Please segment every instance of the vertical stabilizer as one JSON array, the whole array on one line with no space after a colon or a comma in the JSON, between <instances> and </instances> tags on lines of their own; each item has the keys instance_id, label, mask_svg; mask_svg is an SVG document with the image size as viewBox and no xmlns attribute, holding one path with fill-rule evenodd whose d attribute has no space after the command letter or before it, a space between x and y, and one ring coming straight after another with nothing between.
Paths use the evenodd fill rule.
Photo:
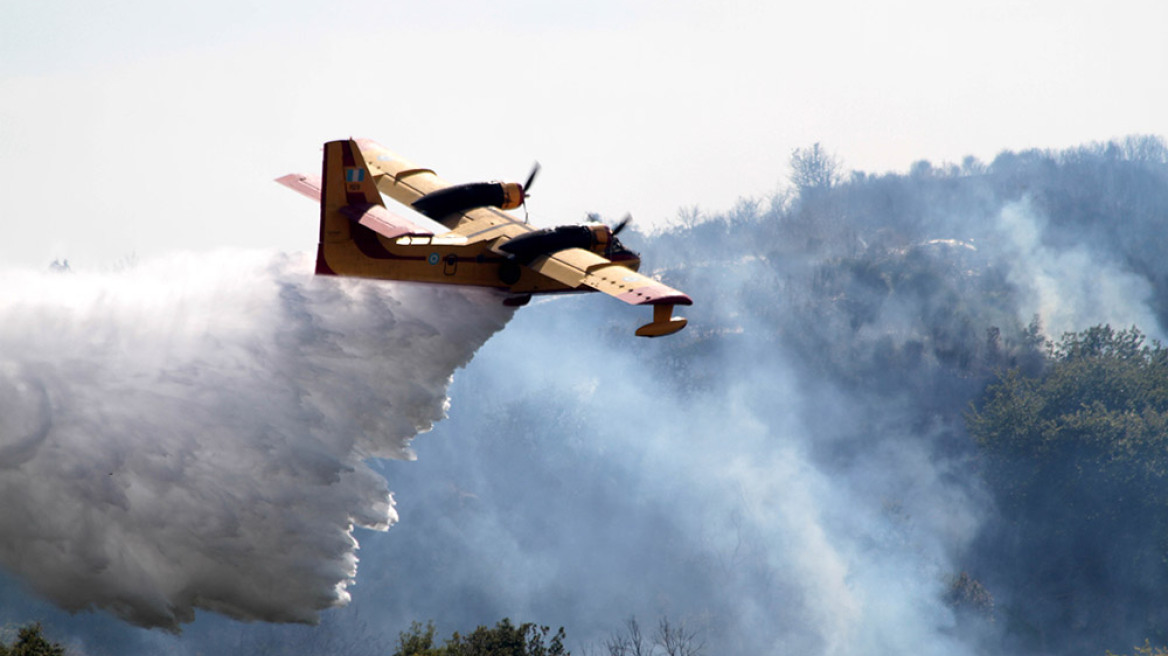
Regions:
<instances>
[{"instance_id":1,"label":"vertical stabilizer","mask_svg":"<svg viewBox=\"0 0 1168 656\"><path fill-rule=\"evenodd\" d=\"M354 211L359 214L374 205L384 207L383 201L356 143L350 139L325 143L322 167L322 175L320 231L316 272L322 274L334 273L327 261L329 245L347 242L353 239L353 230L368 230L360 226L355 226L343 211L347 208L351 215Z\"/></svg>"}]
</instances>

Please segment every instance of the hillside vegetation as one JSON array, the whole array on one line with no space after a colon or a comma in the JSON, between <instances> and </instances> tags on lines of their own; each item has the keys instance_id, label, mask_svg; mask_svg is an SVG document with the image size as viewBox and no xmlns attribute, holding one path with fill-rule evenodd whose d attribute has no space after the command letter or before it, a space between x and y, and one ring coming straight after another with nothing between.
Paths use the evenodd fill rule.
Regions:
<instances>
[{"instance_id":1,"label":"hillside vegetation","mask_svg":"<svg viewBox=\"0 0 1168 656\"><path fill-rule=\"evenodd\" d=\"M650 239L646 251L658 262L690 261L694 266L666 267L672 283L702 299L691 342L676 349L700 360L734 347L779 349L817 384L844 391L838 398L862 416L841 430L838 418L812 417L823 435L832 437L826 456L834 463L863 459L881 438L849 427L863 423L878 431L911 425L898 439L926 440L936 459L955 464L954 485L987 491L991 498L975 539L957 551L948 601L961 609L967 639L988 649L1093 654L1142 642L1165 643L1168 571L1168 352L1141 330L1160 335L1168 314L1168 264L1159 227L1168 216L1168 149L1159 137L1137 137L1064 151L1005 152L988 165L969 157L959 165L916 164L908 174L844 174L835 158L818 147L795 152L792 192L762 201L745 201L726 215L704 218L696 208L684 215L688 224ZM1145 323L1117 330L1107 322L1135 318ZM748 336L761 331L772 335L761 343Z\"/></svg>"},{"instance_id":2,"label":"hillside vegetation","mask_svg":"<svg viewBox=\"0 0 1168 656\"><path fill-rule=\"evenodd\" d=\"M653 341L634 339L635 311L604 298L570 297L526 307L453 378L450 416L417 442L418 462L377 464L396 494L401 520L387 535L359 533L361 565L351 607L330 612L317 628L197 623L175 643L194 653L306 653L391 654L400 631L399 653L449 653L479 639L580 654L635 653L625 617L669 617L706 654L866 653L1033 654L1159 653L1168 641L1168 487L1168 356L1160 342L1168 325L1168 267L1162 232L1168 213L1168 147L1157 137L1136 137L1062 151L1005 152L990 162L916 163L905 173L850 172L822 145L793 152L790 185L771 197L746 199L724 213L687 208L673 228L653 234L622 232L621 239L644 256L644 267L694 298L685 331ZM137 653L153 653L160 641L142 640ZM521 623L481 627L504 616Z\"/></svg>"},{"instance_id":3,"label":"hillside vegetation","mask_svg":"<svg viewBox=\"0 0 1168 656\"><path fill-rule=\"evenodd\" d=\"M428 454L460 491L408 469L396 472L419 501L395 537L395 554L424 572L463 571L455 589L474 602L451 607L430 582L375 598L387 613L470 625L506 614L515 599L530 600L541 616L523 618L565 627L574 640L601 645L623 616L668 614L692 622L710 653L776 653L776 644L808 654L839 648L840 635L869 636L845 651L888 654L927 644L972 653L1098 654L1165 642L1159 632L1164 570L1160 346L1153 341L1168 317L1168 259L1162 257L1160 230L1168 211L1168 149L1159 137L1135 137L1058 152L1005 152L989 163L915 164L907 174L849 172L822 146L795 151L789 190L714 214L689 207L669 231L627 236L650 270L693 297L688 329L670 338L630 344L628 308L579 298L523 311L455 380L453 416L438 427ZM497 578L488 572L521 570L541 562L540 577ZM1059 395L1042 416L1030 409L1045 394Z\"/></svg>"},{"instance_id":4,"label":"hillside vegetation","mask_svg":"<svg viewBox=\"0 0 1168 656\"><path fill-rule=\"evenodd\" d=\"M1007 627L1023 644L1047 648L1060 645L1062 634L1080 633L1097 637L1116 635L1121 627L1138 627L1163 644L1168 608L1168 350L1158 343L1148 345L1137 328L1116 331L1108 326L1099 326L1068 335L1048 347L1046 368L1034 378L1013 370L1003 373L968 416L970 431L983 456L985 480L994 494L999 514L979 543L978 566L991 586L1014 598L1006 619Z\"/></svg>"}]
</instances>

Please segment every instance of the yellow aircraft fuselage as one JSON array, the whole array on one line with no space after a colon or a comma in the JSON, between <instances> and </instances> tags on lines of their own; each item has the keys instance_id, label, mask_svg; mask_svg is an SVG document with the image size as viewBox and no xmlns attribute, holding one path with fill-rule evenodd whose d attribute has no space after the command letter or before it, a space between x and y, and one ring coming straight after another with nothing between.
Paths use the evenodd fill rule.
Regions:
<instances>
[{"instance_id":1,"label":"yellow aircraft fuselage","mask_svg":"<svg viewBox=\"0 0 1168 656\"><path fill-rule=\"evenodd\" d=\"M368 232L359 238L333 242L320 242L316 273L393 280L409 280L419 282L490 287L518 294L547 293L582 291L525 267L519 266L511 259L493 250L491 242L468 242L464 237L406 236L393 240ZM639 268L639 258L631 257L621 260L622 265L634 271Z\"/></svg>"},{"instance_id":2,"label":"yellow aircraft fuselage","mask_svg":"<svg viewBox=\"0 0 1168 656\"><path fill-rule=\"evenodd\" d=\"M325 143L321 179L296 174L282 177L278 181L320 202L320 228L316 274L490 287L510 293L507 304L524 305L534 293L600 291L632 305L654 305L653 321L637 330L639 336L659 336L676 332L686 325L685 319L671 316L673 306L693 303L687 295L637 272L641 258L621 245L616 236L624 224L614 229L602 224L580 224L537 230L501 211L522 203L535 171L524 186L513 183L474 183L456 186L368 141L343 140ZM450 231L438 235L386 209L381 192L443 224Z\"/></svg>"}]
</instances>

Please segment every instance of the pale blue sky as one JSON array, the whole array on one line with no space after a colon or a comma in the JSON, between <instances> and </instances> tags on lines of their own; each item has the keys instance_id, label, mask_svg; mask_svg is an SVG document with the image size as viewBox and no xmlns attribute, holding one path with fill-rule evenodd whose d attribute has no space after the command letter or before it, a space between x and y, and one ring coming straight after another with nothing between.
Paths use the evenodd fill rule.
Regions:
<instances>
[{"instance_id":1,"label":"pale blue sky","mask_svg":"<svg viewBox=\"0 0 1168 656\"><path fill-rule=\"evenodd\" d=\"M593 211L615 220L628 211L645 227L668 223L682 206L725 211L741 196L766 196L784 185L791 149L820 141L853 169L906 171L914 160L958 161L968 153L988 160L1004 148L1061 147L1135 133L1168 134L1168 3L1152 1L1079 2L982 0L975 2L829 0L817 3L665 1L551 3L532 0L326 3L216 0L169 5L145 0L101 2L6 0L0 14L0 266L42 266L59 256L85 267L99 267L132 253L148 258L174 250L230 246L312 250L318 217L309 202L270 181L285 172L318 170L320 142L352 135L371 137L455 181L523 177L536 158L545 166L531 203L533 223L545 225L577 221Z\"/></svg>"}]
</instances>

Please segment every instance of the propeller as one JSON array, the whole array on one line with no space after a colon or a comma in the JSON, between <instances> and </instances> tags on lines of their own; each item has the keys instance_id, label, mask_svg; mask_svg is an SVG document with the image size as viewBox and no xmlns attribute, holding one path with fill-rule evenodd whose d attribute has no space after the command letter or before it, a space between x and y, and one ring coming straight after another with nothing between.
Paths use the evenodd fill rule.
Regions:
<instances>
[{"instance_id":1,"label":"propeller","mask_svg":"<svg viewBox=\"0 0 1168 656\"><path fill-rule=\"evenodd\" d=\"M615 237L631 223L632 219L631 213L628 213L612 230L612 235Z\"/></svg>"},{"instance_id":2,"label":"propeller","mask_svg":"<svg viewBox=\"0 0 1168 656\"><path fill-rule=\"evenodd\" d=\"M529 191L535 179L541 168L541 166L538 161L535 161L531 170L525 182L521 187L522 199L522 203L524 211L524 222L527 223L529 218L526 201L529 195Z\"/></svg>"},{"instance_id":3,"label":"propeller","mask_svg":"<svg viewBox=\"0 0 1168 656\"><path fill-rule=\"evenodd\" d=\"M526 196L542 166L536 160L523 186L524 195Z\"/></svg>"}]
</instances>

